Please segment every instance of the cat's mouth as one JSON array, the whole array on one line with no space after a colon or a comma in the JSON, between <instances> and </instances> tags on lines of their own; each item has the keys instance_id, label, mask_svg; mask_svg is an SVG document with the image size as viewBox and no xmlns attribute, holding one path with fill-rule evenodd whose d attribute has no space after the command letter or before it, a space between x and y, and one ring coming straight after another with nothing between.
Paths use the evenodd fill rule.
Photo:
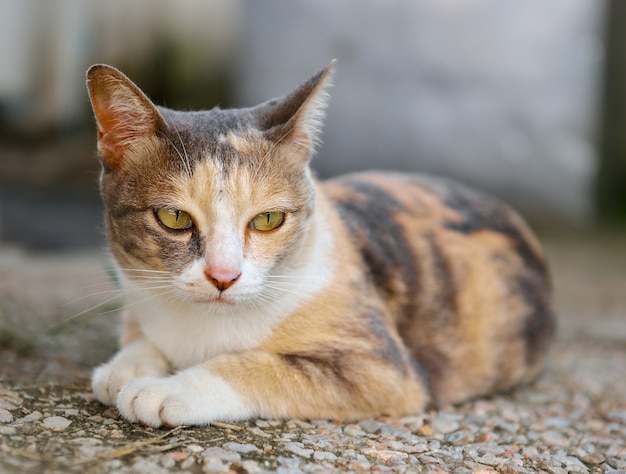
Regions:
<instances>
[{"instance_id":1,"label":"cat's mouth","mask_svg":"<svg viewBox=\"0 0 626 474\"><path fill-rule=\"evenodd\" d=\"M217 294L207 295L208 294L200 295L196 294L188 295L195 303L202 304L222 306L226 307L236 305L239 301L234 297L224 292L221 292Z\"/></svg>"}]
</instances>

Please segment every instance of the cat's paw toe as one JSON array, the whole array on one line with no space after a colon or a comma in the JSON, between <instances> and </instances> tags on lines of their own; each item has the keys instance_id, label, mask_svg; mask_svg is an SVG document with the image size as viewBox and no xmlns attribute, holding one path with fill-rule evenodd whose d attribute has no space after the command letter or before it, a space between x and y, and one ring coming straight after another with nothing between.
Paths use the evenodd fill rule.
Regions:
<instances>
[{"instance_id":1,"label":"cat's paw toe","mask_svg":"<svg viewBox=\"0 0 626 474\"><path fill-rule=\"evenodd\" d=\"M116 399L121 389L130 381L137 376L137 372L133 367L119 366L111 364L106 364L95 369L92 376L92 389L97 399L107 405L111 405L115 404Z\"/></svg>"},{"instance_id":2,"label":"cat's paw toe","mask_svg":"<svg viewBox=\"0 0 626 474\"><path fill-rule=\"evenodd\" d=\"M168 427L178 426L184 424L184 417L189 414L190 408L185 401L183 396L179 394L177 385L170 379L157 379L150 377L140 377L127 384L120 392L117 398L117 407L123 417L132 422L136 422L153 427L163 426Z\"/></svg>"},{"instance_id":3,"label":"cat's paw toe","mask_svg":"<svg viewBox=\"0 0 626 474\"><path fill-rule=\"evenodd\" d=\"M123 385L124 381L115 376L115 372L110 365L104 365L95 369L92 376L92 389L97 399L104 404L109 405L113 405L117 396L117 394Z\"/></svg>"}]
</instances>

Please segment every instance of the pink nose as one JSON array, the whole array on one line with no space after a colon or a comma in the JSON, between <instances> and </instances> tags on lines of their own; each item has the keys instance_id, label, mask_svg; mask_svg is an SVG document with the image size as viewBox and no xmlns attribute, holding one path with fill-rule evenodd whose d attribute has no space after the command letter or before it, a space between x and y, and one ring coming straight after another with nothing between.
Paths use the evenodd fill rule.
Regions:
<instances>
[{"instance_id":1,"label":"pink nose","mask_svg":"<svg viewBox=\"0 0 626 474\"><path fill-rule=\"evenodd\" d=\"M238 280L241 275L241 271L238 269L226 269L207 266L204 270L205 278L211 283L221 292L229 288Z\"/></svg>"}]
</instances>

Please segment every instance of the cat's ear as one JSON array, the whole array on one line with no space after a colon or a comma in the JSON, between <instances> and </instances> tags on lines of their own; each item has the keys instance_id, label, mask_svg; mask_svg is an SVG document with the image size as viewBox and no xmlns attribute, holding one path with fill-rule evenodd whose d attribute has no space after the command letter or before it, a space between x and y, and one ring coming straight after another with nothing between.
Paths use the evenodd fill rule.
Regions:
<instances>
[{"instance_id":1,"label":"cat's ear","mask_svg":"<svg viewBox=\"0 0 626 474\"><path fill-rule=\"evenodd\" d=\"M284 97L279 99L275 99L260 105L256 109L259 127L270 141L286 146L294 147L308 160L312 154L321 134L321 129L329 96L328 90L331 85L332 74L336 60L332 60L328 67L322 70Z\"/></svg>"},{"instance_id":2,"label":"cat's ear","mask_svg":"<svg viewBox=\"0 0 626 474\"><path fill-rule=\"evenodd\" d=\"M97 123L98 135L98 149L105 168L112 170L119 168L130 150L141 145L142 141L151 136L155 135L164 122L162 115L142 91L129 79L122 73L113 67L105 65L94 65L87 72L87 85L91 102Z\"/></svg>"}]
</instances>

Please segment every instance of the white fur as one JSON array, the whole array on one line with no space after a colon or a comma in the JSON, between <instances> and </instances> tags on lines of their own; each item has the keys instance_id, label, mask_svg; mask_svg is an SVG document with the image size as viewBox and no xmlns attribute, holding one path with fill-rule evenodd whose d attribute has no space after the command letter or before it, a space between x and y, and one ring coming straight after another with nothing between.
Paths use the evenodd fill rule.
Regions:
<instances>
[{"instance_id":1,"label":"white fur","mask_svg":"<svg viewBox=\"0 0 626 474\"><path fill-rule=\"evenodd\" d=\"M141 376L165 376L169 370L169 364L163 355L155 346L145 339L139 339L125 346L107 363L96 368L92 376L92 387L97 399L108 405L113 405L120 389L130 381Z\"/></svg>"},{"instance_id":2,"label":"white fur","mask_svg":"<svg viewBox=\"0 0 626 474\"><path fill-rule=\"evenodd\" d=\"M138 377L123 387L117 399L117 406L121 414L130 421L143 423L150 426L204 425L216 420L235 421L251 417L255 414L249 404L222 378L211 374L207 369L201 366L196 366L166 378Z\"/></svg>"}]
</instances>

